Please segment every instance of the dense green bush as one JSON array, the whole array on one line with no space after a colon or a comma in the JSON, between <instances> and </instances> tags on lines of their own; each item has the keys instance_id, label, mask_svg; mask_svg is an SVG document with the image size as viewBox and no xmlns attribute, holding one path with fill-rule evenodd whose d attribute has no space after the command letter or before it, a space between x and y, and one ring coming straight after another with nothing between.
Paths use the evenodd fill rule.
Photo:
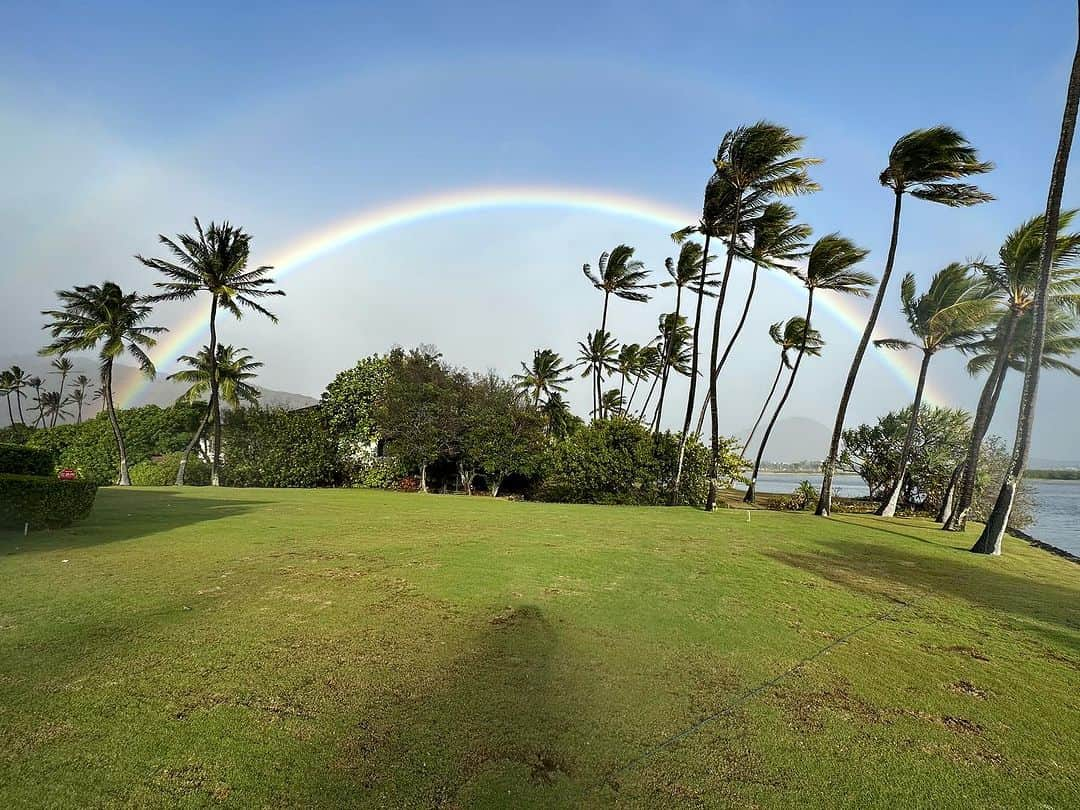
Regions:
<instances>
[{"instance_id":1,"label":"dense green bush","mask_svg":"<svg viewBox=\"0 0 1080 810\"><path fill-rule=\"evenodd\" d=\"M115 440L107 414L103 412L79 425L58 425L52 428L35 430L28 438L27 445L48 450L60 466L76 469L81 477L103 485L115 483L119 461ZM116 411L123 433L130 467L153 457L182 450L188 443L202 416L201 407L180 404L163 409L155 405Z\"/></svg>"},{"instance_id":2,"label":"dense green bush","mask_svg":"<svg viewBox=\"0 0 1080 810\"><path fill-rule=\"evenodd\" d=\"M31 528L58 528L70 525L74 521L85 517L92 509L98 485L90 481L63 481L52 477L8 474L0 474L0 526L11 528L21 528L28 523Z\"/></svg>"},{"instance_id":3,"label":"dense green bush","mask_svg":"<svg viewBox=\"0 0 1080 810\"><path fill-rule=\"evenodd\" d=\"M534 495L540 500L583 503L660 505L669 503L677 467L679 435L667 432L655 435L639 423L623 418L596 421L579 429L553 447ZM686 447L679 497L680 504L699 505L703 503L707 492L708 450L695 438L691 438Z\"/></svg>"},{"instance_id":4,"label":"dense green bush","mask_svg":"<svg viewBox=\"0 0 1080 810\"><path fill-rule=\"evenodd\" d=\"M183 452L175 452L141 462L131 467L129 471L132 486L174 486ZM185 485L203 486L210 484L210 472L209 465L193 453L189 458L185 472Z\"/></svg>"},{"instance_id":5,"label":"dense green bush","mask_svg":"<svg viewBox=\"0 0 1080 810\"><path fill-rule=\"evenodd\" d=\"M25 445L31 435L35 432L35 428L16 423L0 428L0 443Z\"/></svg>"},{"instance_id":6,"label":"dense green bush","mask_svg":"<svg viewBox=\"0 0 1080 810\"><path fill-rule=\"evenodd\" d=\"M321 397L321 409L330 431L340 439L366 444L376 439L375 408L384 391L390 375L390 359L376 354L360 360L356 365L337 374Z\"/></svg>"},{"instance_id":7,"label":"dense green bush","mask_svg":"<svg viewBox=\"0 0 1080 810\"><path fill-rule=\"evenodd\" d=\"M341 481L337 442L327 427L317 406L293 411L276 408L244 408L224 413L222 483L227 486L246 487L313 487L338 485Z\"/></svg>"},{"instance_id":8,"label":"dense green bush","mask_svg":"<svg viewBox=\"0 0 1080 810\"><path fill-rule=\"evenodd\" d=\"M0 473L23 475L52 476L55 466L52 454L46 450L39 448L28 447L18 444L5 444L0 444Z\"/></svg>"}]
</instances>

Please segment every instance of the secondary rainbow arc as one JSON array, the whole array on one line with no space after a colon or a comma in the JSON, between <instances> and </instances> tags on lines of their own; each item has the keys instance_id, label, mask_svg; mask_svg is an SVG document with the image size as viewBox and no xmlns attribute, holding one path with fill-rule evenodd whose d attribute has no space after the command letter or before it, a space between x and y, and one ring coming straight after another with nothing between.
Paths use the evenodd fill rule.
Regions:
<instances>
[{"instance_id":1,"label":"secondary rainbow arc","mask_svg":"<svg viewBox=\"0 0 1080 810\"><path fill-rule=\"evenodd\" d=\"M311 265L316 260L356 242L392 229L414 225L435 218L494 210L540 208L572 210L618 216L658 225L669 232L696 221L699 217L693 212L645 198L616 192L577 188L524 186L461 189L409 198L359 212L297 238L265 263L275 266L274 277L280 281ZM151 354L157 364L164 365L206 341L206 314L200 306L189 314L160 341ZM864 315L849 302L836 296L822 297L822 308L856 335L863 330ZM876 352L877 356L905 386L914 390L918 372L916 365L899 352ZM146 390L150 382L140 377L117 393L117 399L122 407L131 407ZM925 399L939 405L946 400L928 386ZM768 274L793 286L799 286L799 281L785 274Z\"/></svg>"}]
</instances>

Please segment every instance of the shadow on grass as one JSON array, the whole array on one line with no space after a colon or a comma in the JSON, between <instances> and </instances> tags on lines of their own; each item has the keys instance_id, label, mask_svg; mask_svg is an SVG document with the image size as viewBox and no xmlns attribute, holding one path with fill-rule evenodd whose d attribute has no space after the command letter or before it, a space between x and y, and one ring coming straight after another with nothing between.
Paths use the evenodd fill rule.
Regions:
<instances>
[{"instance_id":1,"label":"shadow on grass","mask_svg":"<svg viewBox=\"0 0 1080 810\"><path fill-rule=\"evenodd\" d=\"M777 561L809 572L856 592L875 597L909 599L913 588L920 593L948 595L965 601L974 606L1001 614L1020 618L1044 625L1056 625L1072 633L1061 634L1045 628L1033 627L1056 644L1077 648L1076 631L1080 630L1080 589L1036 580L994 568L984 558L951 553L959 548L940 545L924 538L858 521L857 528L872 528L881 533L919 541L941 549L941 553L932 555L909 549L896 542L868 542L863 538L846 541L820 540L817 544L823 553L772 550L763 552Z\"/></svg>"},{"instance_id":2,"label":"shadow on grass","mask_svg":"<svg viewBox=\"0 0 1080 810\"><path fill-rule=\"evenodd\" d=\"M495 614L469 643L468 651L436 674L429 693L418 696L399 696L382 716L365 718L360 724L361 734L346 744L341 763L372 795L389 796L400 806L535 806L560 806L579 791L571 752L577 748L572 736L581 720L574 707L576 689L560 684L555 668L559 644L556 631L536 605L521 605Z\"/></svg>"},{"instance_id":3,"label":"shadow on grass","mask_svg":"<svg viewBox=\"0 0 1080 810\"><path fill-rule=\"evenodd\" d=\"M134 489L102 488L99 492L93 509L88 517L65 529L32 531L26 538L21 531L0 530L0 554L19 546L21 553L38 550L78 548L134 539L173 529L220 520L250 512L269 500L220 494L215 497L207 497L194 494L198 489L163 487L158 489Z\"/></svg>"}]
</instances>

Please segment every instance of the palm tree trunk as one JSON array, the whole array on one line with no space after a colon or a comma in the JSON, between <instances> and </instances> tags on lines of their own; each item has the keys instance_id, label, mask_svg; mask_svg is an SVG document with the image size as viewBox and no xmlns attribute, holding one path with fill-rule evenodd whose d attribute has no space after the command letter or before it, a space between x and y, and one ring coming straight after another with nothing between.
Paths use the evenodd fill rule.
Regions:
<instances>
[{"instance_id":1,"label":"palm tree trunk","mask_svg":"<svg viewBox=\"0 0 1080 810\"><path fill-rule=\"evenodd\" d=\"M635 381L632 387L630 395L625 404L625 410L628 417L631 413L631 407L643 376L639 374L635 376Z\"/></svg>"},{"instance_id":2,"label":"palm tree trunk","mask_svg":"<svg viewBox=\"0 0 1080 810\"><path fill-rule=\"evenodd\" d=\"M659 432L667 386L672 362L672 351L674 344L673 336L678 328L681 311L681 296L682 288L676 281L676 305L671 329L666 337L665 354L662 369L662 378L660 382L659 398L654 416L654 432Z\"/></svg>"},{"instance_id":3,"label":"palm tree trunk","mask_svg":"<svg viewBox=\"0 0 1080 810\"><path fill-rule=\"evenodd\" d=\"M58 405L57 409L53 414L52 419L50 423L50 427L55 427L59 414L63 404L63 393L66 380L67 372L62 372L58 395Z\"/></svg>"},{"instance_id":4,"label":"palm tree trunk","mask_svg":"<svg viewBox=\"0 0 1080 810\"><path fill-rule=\"evenodd\" d=\"M740 453L740 458L744 457L753 437L763 418L775 392L781 378L784 367L783 355L775 378L768 395Z\"/></svg>"},{"instance_id":5,"label":"palm tree trunk","mask_svg":"<svg viewBox=\"0 0 1080 810\"><path fill-rule=\"evenodd\" d=\"M893 218L890 245L884 269L869 317L852 361L838 408L828 454L823 466L823 480L815 513L820 516L827 516L831 513L832 481L835 467L839 454L846 413L863 358L869 343L886 294L888 285L893 269L898 241L901 215L903 192L898 189L895 193Z\"/></svg>"},{"instance_id":6,"label":"palm tree trunk","mask_svg":"<svg viewBox=\"0 0 1080 810\"><path fill-rule=\"evenodd\" d=\"M746 322L753 297L754 297L759 269L759 264L755 261L752 272L751 282L741 315L737 325L716 367L713 372L714 382L718 377L728 358ZM706 408L702 407L698 421L698 432L700 432L704 422Z\"/></svg>"},{"instance_id":7,"label":"palm tree trunk","mask_svg":"<svg viewBox=\"0 0 1080 810\"><path fill-rule=\"evenodd\" d=\"M1010 311L1005 329L1005 335L993 366L984 384L973 421L971 437L962 477L953 505L941 529L949 531L963 531L973 502L981 445L992 420L1007 368L1007 360L1012 350L1012 344L1018 321L1017 313Z\"/></svg>"},{"instance_id":8,"label":"palm tree trunk","mask_svg":"<svg viewBox=\"0 0 1080 810\"><path fill-rule=\"evenodd\" d=\"M687 404L683 427L680 439L676 472L671 499L671 505L677 505L685 453L685 449L692 420L695 401L698 370L699 340L701 319L711 234L706 229L697 294L694 326L692 334L692 355Z\"/></svg>"},{"instance_id":9,"label":"palm tree trunk","mask_svg":"<svg viewBox=\"0 0 1080 810\"><path fill-rule=\"evenodd\" d=\"M183 486L185 482L185 477L186 467L191 453L197 445L211 417L211 410L208 405L206 412L197 429L183 452L179 465L175 483L176 486Z\"/></svg>"},{"instance_id":10,"label":"palm tree trunk","mask_svg":"<svg viewBox=\"0 0 1080 810\"><path fill-rule=\"evenodd\" d=\"M1040 259L1040 272L1033 310L1032 336L1026 366L1012 459L1001 486L997 501L972 552L1000 555L1003 536L1008 524L1016 492L1027 466L1044 346L1048 298L1064 183L1075 129L1080 90L1080 30L1068 87L1058 148L1052 171L1045 216L1045 229Z\"/></svg>"},{"instance_id":11,"label":"palm tree trunk","mask_svg":"<svg viewBox=\"0 0 1080 810\"><path fill-rule=\"evenodd\" d=\"M921 365L909 422L907 428L897 471L895 482L888 498L883 501L876 513L878 516L893 517L895 513L905 480L911 452L915 431L917 427L929 364L933 353L924 349L924 355Z\"/></svg>"},{"instance_id":12,"label":"palm tree trunk","mask_svg":"<svg viewBox=\"0 0 1080 810\"><path fill-rule=\"evenodd\" d=\"M710 427L711 441L710 445L709 484L705 507L705 511L714 511L718 492L717 474L719 451L719 422L717 388L719 346L722 315L735 254L734 245L737 238L740 217L741 199L736 202L730 238L727 248L725 267L718 296L714 319L710 356L709 387Z\"/></svg>"},{"instance_id":13,"label":"palm tree trunk","mask_svg":"<svg viewBox=\"0 0 1080 810\"><path fill-rule=\"evenodd\" d=\"M26 424L21 403L21 399L23 398L22 389L22 384L20 383L15 387L16 399L16 403L20 419L20 422L24 427Z\"/></svg>"},{"instance_id":14,"label":"palm tree trunk","mask_svg":"<svg viewBox=\"0 0 1080 810\"><path fill-rule=\"evenodd\" d=\"M795 379L805 353L806 339L811 333L811 320L814 292L814 287L809 289L805 332L788 381L783 394L768 424L757 454L751 480L743 500L748 503L755 503L756 497L756 482L766 447L772 431L793 387Z\"/></svg>"},{"instance_id":15,"label":"palm tree trunk","mask_svg":"<svg viewBox=\"0 0 1080 810\"><path fill-rule=\"evenodd\" d=\"M77 425L80 425L82 420L82 412L83 402L81 398L77 403Z\"/></svg>"},{"instance_id":16,"label":"palm tree trunk","mask_svg":"<svg viewBox=\"0 0 1080 810\"><path fill-rule=\"evenodd\" d=\"M10 392L6 392L5 397L7 408L9 415L9 422L11 426L15 426L13 412L11 404L11 397Z\"/></svg>"},{"instance_id":17,"label":"palm tree trunk","mask_svg":"<svg viewBox=\"0 0 1080 810\"><path fill-rule=\"evenodd\" d=\"M420 491L424 493L428 493L426 471L428 465L425 463L420 465Z\"/></svg>"},{"instance_id":18,"label":"palm tree trunk","mask_svg":"<svg viewBox=\"0 0 1080 810\"><path fill-rule=\"evenodd\" d=\"M117 485L122 486L131 486L128 468L126 449L113 401L112 382L112 372L113 362L111 358L105 361L102 378L104 388L106 408L117 446L119 458L119 465Z\"/></svg>"},{"instance_id":19,"label":"palm tree trunk","mask_svg":"<svg viewBox=\"0 0 1080 810\"><path fill-rule=\"evenodd\" d=\"M604 415L603 410L602 387L602 372L601 363L597 362L595 369L595 381L597 396L594 419L598 413L601 419ZM610 293L605 290L600 335L606 337L606 323Z\"/></svg>"},{"instance_id":20,"label":"palm tree trunk","mask_svg":"<svg viewBox=\"0 0 1080 810\"><path fill-rule=\"evenodd\" d=\"M961 477L965 468L965 462L960 462L956 467L950 478L939 509L935 519L936 522L944 522L952 512L952 505L955 499L955 494Z\"/></svg>"},{"instance_id":21,"label":"palm tree trunk","mask_svg":"<svg viewBox=\"0 0 1080 810\"><path fill-rule=\"evenodd\" d=\"M216 316L218 302L216 294L213 293L209 324L210 330L209 356L210 396L209 407L213 424L213 435L211 459L211 486L220 487L220 461L221 425L216 353L217 349Z\"/></svg>"}]
</instances>

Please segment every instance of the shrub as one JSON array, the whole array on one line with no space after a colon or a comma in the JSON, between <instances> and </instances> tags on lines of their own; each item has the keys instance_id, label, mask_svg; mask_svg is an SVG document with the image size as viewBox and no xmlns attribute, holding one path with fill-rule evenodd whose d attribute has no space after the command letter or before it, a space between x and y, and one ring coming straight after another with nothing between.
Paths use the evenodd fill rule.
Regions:
<instances>
[{"instance_id":1,"label":"shrub","mask_svg":"<svg viewBox=\"0 0 1080 810\"><path fill-rule=\"evenodd\" d=\"M803 480L795 489L792 494L775 502L778 509L790 511L802 511L812 508L817 502L819 495L818 490L807 480Z\"/></svg>"},{"instance_id":2,"label":"shrub","mask_svg":"<svg viewBox=\"0 0 1080 810\"><path fill-rule=\"evenodd\" d=\"M0 473L4 473L20 475L51 476L54 471L54 460L51 453L43 449L23 446L18 444L0 444Z\"/></svg>"},{"instance_id":3,"label":"shrub","mask_svg":"<svg viewBox=\"0 0 1080 810\"><path fill-rule=\"evenodd\" d=\"M28 522L31 528L59 528L70 525L74 521L85 517L92 509L98 485L91 481L64 481L50 477L2 473L0 477L0 527L21 528Z\"/></svg>"},{"instance_id":4,"label":"shrub","mask_svg":"<svg viewBox=\"0 0 1080 810\"><path fill-rule=\"evenodd\" d=\"M102 413L78 425L68 424L34 431L27 441L27 445L48 450L60 466L76 469L81 477L105 485L115 483L119 461L115 439L106 413ZM117 417L123 432L130 467L155 456L180 451L187 445L202 416L202 408L185 404L162 408L154 405L117 411Z\"/></svg>"},{"instance_id":5,"label":"shrub","mask_svg":"<svg viewBox=\"0 0 1080 810\"><path fill-rule=\"evenodd\" d=\"M175 452L141 462L131 467L129 471L132 486L167 486L174 485L183 453ZM185 484L199 486L210 485L210 466L193 453L189 457L185 473Z\"/></svg>"},{"instance_id":6,"label":"shrub","mask_svg":"<svg viewBox=\"0 0 1080 810\"><path fill-rule=\"evenodd\" d=\"M222 440L223 465L221 482L228 486L245 487L307 487L332 486L341 482L337 442L329 431L317 406L293 411L277 408L244 408L226 413Z\"/></svg>"},{"instance_id":7,"label":"shrub","mask_svg":"<svg viewBox=\"0 0 1080 810\"><path fill-rule=\"evenodd\" d=\"M623 418L596 421L576 431L553 448L535 493L539 500L608 504L644 504L659 505L669 503L677 466L679 436L668 432L655 435L639 423ZM678 503L698 506L703 503L707 492L708 451L695 437L687 443Z\"/></svg>"}]
</instances>

